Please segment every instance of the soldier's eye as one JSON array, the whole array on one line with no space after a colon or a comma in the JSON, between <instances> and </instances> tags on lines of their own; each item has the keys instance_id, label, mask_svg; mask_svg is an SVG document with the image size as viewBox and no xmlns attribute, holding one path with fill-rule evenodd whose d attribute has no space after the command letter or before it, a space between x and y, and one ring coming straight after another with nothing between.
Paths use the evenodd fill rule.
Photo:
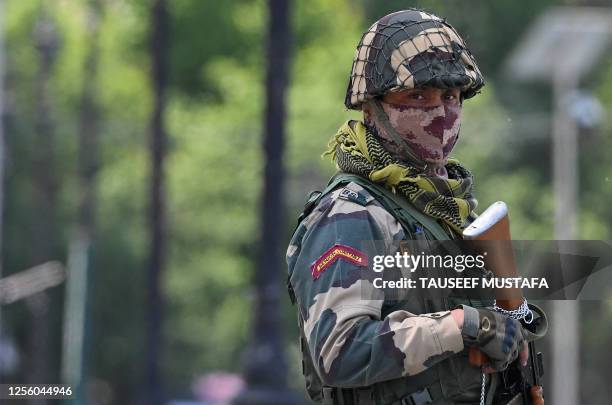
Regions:
<instances>
[{"instance_id":1,"label":"soldier's eye","mask_svg":"<svg viewBox=\"0 0 612 405\"><path fill-rule=\"evenodd\" d=\"M445 94L443 98L444 98L443 102L449 104L456 105L460 104L460 101L459 96L453 93L448 93L446 94Z\"/></svg>"},{"instance_id":2,"label":"soldier's eye","mask_svg":"<svg viewBox=\"0 0 612 405\"><path fill-rule=\"evenodd\" d=\"M413 93L408 96L408 98L410 98L412 100L423 100L426 98L420 93Z\"/></svg>"}]
</instances>

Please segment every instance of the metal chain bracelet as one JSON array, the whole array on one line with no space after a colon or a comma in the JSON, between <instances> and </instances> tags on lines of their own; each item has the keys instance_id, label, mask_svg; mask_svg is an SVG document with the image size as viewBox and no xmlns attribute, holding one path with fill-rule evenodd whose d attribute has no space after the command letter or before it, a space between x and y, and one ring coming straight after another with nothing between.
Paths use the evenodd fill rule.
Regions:
<instances>
[{"instance_id":1,"label":"metal chain bracelet","mask_svg":"<svg viewBox=\"0 0 612 405\"><path fill-rule=\"evenodd\" d=\"M530 324L534 318L533 313L529 308L527 300L524 297L522 302L518 309L512 310L507 310L502 308L497 305L496 301L494 301L493 308L494 310L514 319L519 320L524 320L525 324Z\"/></svg>"}]
</instances>

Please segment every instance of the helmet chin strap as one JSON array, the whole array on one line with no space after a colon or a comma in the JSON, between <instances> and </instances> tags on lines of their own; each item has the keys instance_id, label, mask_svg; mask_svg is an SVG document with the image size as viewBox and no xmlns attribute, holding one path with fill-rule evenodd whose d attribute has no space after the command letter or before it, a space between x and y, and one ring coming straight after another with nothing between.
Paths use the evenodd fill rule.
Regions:
<instances>
[{"instance_id":1,"label":"helmet chin strap","mask_svg":"<svg viewBox=\"0 0 612 405\"><path fill-rule=\"evenodd\" d=\"M370 104L375 115L376 115L377 123L381 125L383 130L396 142L402 153L406 156L408 161L416 167L424 171L428 168L428 163L422 159L413 151L409 145L390 124L388 115L387 115L378 99L372 99Z\"/></svg>"}]
</instances>

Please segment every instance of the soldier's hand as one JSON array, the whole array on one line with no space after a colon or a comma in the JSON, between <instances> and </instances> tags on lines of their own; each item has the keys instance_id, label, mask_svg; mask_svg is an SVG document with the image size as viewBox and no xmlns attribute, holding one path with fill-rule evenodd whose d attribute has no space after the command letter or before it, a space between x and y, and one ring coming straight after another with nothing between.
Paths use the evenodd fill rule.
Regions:
<instances>
[{"instance_id":1,"label":"soldier's hand","mask_svg":"<svg viewBox=\"0 0 612 405\"><path fill-rule=\"evenodd\" d=\"M526 367L529 356L529 347L527 341L523 341L523 348L519 354L519 361L522 367ZM485 366L484 368L484 372L488 374L491 374L496 372L497 371L490 367L492 366Z\"/></svg>"},{"instance_id":2,"label":"soldier's hand","mask_svg":"<svg viewBox=\"0 0 612 405\"><path fill-rule=\"evenodd\" d=\"M462 329L462 336L466 345L478 347L488 358L489 362L485 371L502 371L513 361L519 356L519 351L521 351L521 364L526 363L528 352L526 348L525 342L520 322L495 311L484 309L478 309L463 305L464 318Z\"/></svg>"}]
</instances>

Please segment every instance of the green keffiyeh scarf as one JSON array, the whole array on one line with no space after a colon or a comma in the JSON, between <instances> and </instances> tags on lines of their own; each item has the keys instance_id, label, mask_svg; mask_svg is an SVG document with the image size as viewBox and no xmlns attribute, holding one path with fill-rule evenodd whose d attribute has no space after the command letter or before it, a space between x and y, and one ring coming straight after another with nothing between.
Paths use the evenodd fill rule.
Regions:
<instances>
[{"instance_id":1,"label":"green keffiyeh scarf","mask_svg":"<svg viewBox=\"0 0 612 405\"><path fill-rule=\"evenodd\" d=\"M417 209L425 214L442 221L460 234L463 228L468 225L468 218L476 207L477 201L472 194L473 178L470 172L455 159L448 159L446 167L449 179L427 176L420 170L395 160L381 144L377 138L362 122L348 121L338 131L328 144L328 149L323 156L330 155L340 170L361 176L384 186L397 194L404 195Z\"/></svg>"}]
</instances>

